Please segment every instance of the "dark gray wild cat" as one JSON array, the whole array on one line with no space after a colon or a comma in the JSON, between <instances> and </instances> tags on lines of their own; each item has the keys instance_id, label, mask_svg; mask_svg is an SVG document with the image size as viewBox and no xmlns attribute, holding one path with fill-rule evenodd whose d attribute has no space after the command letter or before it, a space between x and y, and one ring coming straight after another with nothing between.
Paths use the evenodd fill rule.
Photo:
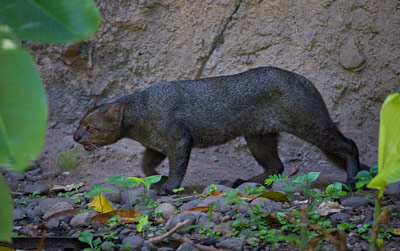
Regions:
<instances>
[{"instance_id":1,"label":"dark gray wild cat","mask_svg":"<svg viewBox=\"0 0 400 251\"><path fill-rule=\"evenodd\" d=\"M84 117L74 135L74 140L80 143L87 150L114 143L122 138L129 138L139 142L146 147L142 163L143 172L147 176L157 174L155 169L167 156L169 160L169 177L159 188L159 193L167 194L180 186L186 172L192 148L204 148L221 144L240 136L244 137L253 156L264 169L264 173L248 180L262 184L269 175L282 173L284 168L277 152L277 140L278 132L288 132L318 147L333 162L340 167L347 170L347 183L354 185L357 172L361 170L358 149L353 141L343 136L331 120L324 102L320 94L310 81L300 75L274 67L260 67L239 74L193 80L167 82L156 84L143 91L124 96L112 102L101 105L90 110ZM236 180L235 185L242 184L244 180Z\"/></svg>"}]
</instances>

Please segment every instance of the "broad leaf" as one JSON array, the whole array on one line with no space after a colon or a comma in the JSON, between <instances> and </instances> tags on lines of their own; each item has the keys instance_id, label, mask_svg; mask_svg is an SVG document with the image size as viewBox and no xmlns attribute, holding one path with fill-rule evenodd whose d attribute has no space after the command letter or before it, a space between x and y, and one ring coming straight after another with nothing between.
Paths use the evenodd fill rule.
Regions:
<instances>
[{"instance_id":1,"label":"broad leaf","mask_svg":"<svg viewBox=\"0 0 400 251\"><path fill-rule=\"evenodd\" d=\"M0 233L0 242L3 241L7 241L7 242L11 240L12 227L13 221L13 214L12 201L10 195L9 189L0 171L0 218L1 222Z\"/></svg>"},{"instance_id":2,"label":"broad leaf","mask_svg":"<svg viewBox=\"0 0 400 251\"><path fill-rule=\"evenodd\" d=\"M94 197L92 202L88 204L90 205L88 206L94 207L94 210L101 213L107 213L114 210L114 209L111 204L105 196L100 195Z\"/></svg>"},{"instance_id":3,"label":"broad leaf","mask_svg":"<svg viewBox=\"0 0 400 251\"><path fill-rule=\"evenodd\" d=\"M0 3L0 24L7 24L21 39L35 42L52 43L74 43L89 37L94 34L100 24L100 14L93 0L3 0Z\"/></svg>"},{"instance_id":4,"label":"broad leaf","mask_svg":"<svg viewBox=\"0 0 400 251\"><path fill-rule=\"evenodd\" d=\"M80 232L78 237L79 241L86 243L91 246L92 249L93 247L93 243L92 245L93 238L93 234L89 232Z\"/></svg>"},{"instance_id":5,"label":"broad leaf","mask_svg":"<svg viewBox=\"0 0 400 251\"><path fill-rule=\"evenodd\" d=\"M123 209L119 209L121 210L114 210L107 213L99 214L92 217L91 220L94 221L98 222L101 224L107 224L109 219L117 215L119 215L121 220L127 223L137 223L137 218L143 215L139 212L134 210Z\"/></svg>"},{"instance_id":6,"label":"broad leaf","mask_svg":"<svg viewBox=\"0 0 400 251\"><path fill-rule=\"evenodd\" d=\"M379 136L378 159L378 167L379 171L377 176L372 179L368 186L370 188L380 189L380 197L382 196L386 185L393 182L400 180L400 133L399 135L400 127L400 93L393 93L388 96L382 106L380 116L380 129Z\"/></svg>"},{"instance_id":7,"label":"broad leaf","mask_svg":"<svg viewBox=\"0 0 400 251\"><path fill-rule=\"evenodd\" d=\"M145 177L143 181L144 185L145 186L147 190L149 190L151 185L160 181L162 177L162 175L153 175L151 176Z\"/></svg>"},{"instance_id":8,"label":"broad leaf","mask_svg":"<svg viewBox=\"0 0 400 251\"><path fill-rule=\"evenodd\" d=\"M33 60L29 53L14 40L7 26L0 25L0 130L0 166L5 167L12 168L18 171L22 171L28 166L29 162L35 160L38 156L44 141L47 119L47 101L45 91Z\"/></svg>"}]
</instances>

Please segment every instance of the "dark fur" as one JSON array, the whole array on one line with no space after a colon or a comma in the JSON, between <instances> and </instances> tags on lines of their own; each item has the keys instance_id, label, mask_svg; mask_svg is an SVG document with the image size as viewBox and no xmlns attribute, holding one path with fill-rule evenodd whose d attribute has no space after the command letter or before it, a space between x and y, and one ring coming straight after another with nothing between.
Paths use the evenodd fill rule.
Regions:
<instances>
[{"instance_id":1,"label":"dark fur","mask_svg":"<svg viewBox=\"0 0 400 251\"><path fill-rule=\"evenodd\" d=\"M168 180L161 186L160 193L169 193L175 188L179 187L185 175L192 147L203 148L221 144L243 135L252 154L266 172L250 180L261 184L271 174L283 173L283 166L277 152L277 140L278 132L286 132L294 135L317 146L336 164L347 171L347 183L354 184L354 177L360 169L358 150L354 142L341 134L330 118L325 104L320 94L310 81L300 75L277 68L264 67L254 69L235 75L191 80L160 83L152 86L144 91L131 94L91 110L83 119L74 136L75 140L85 145L88 151L95 147L110 144L122 138L128 138L138 141L146 147L142 165L145 175L156 174L155 168L168 156L170 169ZM86 126L92 126L95 132L89 133Z\"/></svg>"}]
</instances>

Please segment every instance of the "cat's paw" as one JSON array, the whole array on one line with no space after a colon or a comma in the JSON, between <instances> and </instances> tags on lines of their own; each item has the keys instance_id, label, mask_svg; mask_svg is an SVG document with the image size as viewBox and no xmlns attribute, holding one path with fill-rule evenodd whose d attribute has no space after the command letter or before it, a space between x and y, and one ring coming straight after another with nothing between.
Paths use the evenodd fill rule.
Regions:
<instances>
[{"instance_id":1,"label":"cat's paw","mask_svg":"<svg viewBox=\"0 0 400 251\"><path fill-rule=\"evenodd\" d=\"M167 182L161 185L156 188L157 194L162 195L168 195L173 194L173 190L179 187L179 185L174 184L170 184Z\"/></svg>"}]
</instances>

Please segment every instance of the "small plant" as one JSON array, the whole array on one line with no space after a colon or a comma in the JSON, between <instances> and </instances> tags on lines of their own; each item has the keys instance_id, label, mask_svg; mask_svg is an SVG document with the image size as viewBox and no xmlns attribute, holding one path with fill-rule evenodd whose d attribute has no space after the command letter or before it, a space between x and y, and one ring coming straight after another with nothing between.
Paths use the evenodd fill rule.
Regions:
<instances>
[{"instance_id":1,"label":"small plant","mask_svg":"<svg viewBox=\"0 0 400 251\"><path fill-rule=\"evenodd\" d=\"M36 197L36 196L40 194L40 192L38 191L34 191L33 193L28 195L28 199L32 199Z\"/></svg>"},{"instance_id":2,"label":"small plant","mask_svg":"<svg viewBox=\"0 0 400 251\"><path fill-rule=\"evenodd\" d=\"M221 232L216 232L208 226L206 227L205 227L199 230L199 233L203 235L204 238L211 239L219 238L221 236Z\"/></svg>"},{"instance_id":3,"label":"small plant","mask_svg":"<svg viewBox=\"0 0 400 251\"><path fill-rule=\"evenodd\" d=\"M91 248L86 248L82 251L99 250L100 250L101 246L101 240L102 239L98 238L95 240L93 240L93 234L89 232L80 232L79 235L78 240L82 242L87 243L90 247Z\"/></svg>"},{"instance_id":4,"label":"small plant","mask_svg":"<svg viewBox=\"0 0 400 251\"><path fill-rule=\"evenodd\" d=\"M119 223L120 221L121 216L119 215L115 215L113 216L107 220L109 228L110 227L112 227Z\"/></svg>"},{"instance_id":5,"label":"small plant","mask_svg":"<svg viewBox=\"0 0 400 251\"><path fill-rule=\"evenodd\" d=\"M116 193L116 191L112 189L104 187L105 186L99 185L94 185L91 190L87 193L84 194L84 197L89 198L93 198L92 204L91 202L89 205L90 206L94 206L96 211L97 209L100 212L104 212L104 211L106 208L106 206L111 207L111 209L112 211L112 208L109 202L104 197L104 199L102 194L103 192ZM97 199L99 204L99 207L98 209L95 208L98 207L98 205L93 204L95 200L96 199ZM105 205L103 205L103 199L106 201ZM110 210L110 209L107 209L107 211Z\"/></svg>"},{"instance_id":6,"label":"small plant","mask_svg":"<svg viewBox=\"0 0 400 251\"><path fill-rule=\"evenodd\" d=\"M57 161L57 167L62 169L65 170L70 170L75 168L76 166L77 159L78 155L78 152L76 148L72 148L74 149L70 149L66 150L60 154L59 155Z\"/></svg>"},{"instance_id":7,"label":"small plant","mask_svg":"<svg viewBox=\"0 0 400 251\"><path fill-rule=\"evenodd\" d=\"M369 171L360 171L355 178L359 180L358 181L356 184L356 188L359 189L363 188L364 187L376 176L378 172L378 167L376 166L372 166Z\"/></svg>"},{"instance_id":8,"label":"small plant","mask_svg":"<svg viewBox=\"0 0 400 251\"><path fill-rule=\"evenodd\" d=\"M325 197L330 200L334 199L338 199L341 197L346 195L347 193L347 192L343 190L343 184L339 182L336 182L331 184L326 187L326 194L323 196L327 196Z\"/></svg>"},{"instance_id":9,"label":"small plant","mask_svg":"<svg viewBox=\"0 0 400 251\"><path fill-rule=\"evenodd\" d=\"M184 191L185 190L184 187L179 187L181 188L174 189L172 190L174 194L175 193L179 193Z\"/></svg>"},{"instance_id":10,"label":"small plant","mask_svg":"<svg viewBox=\"0 0 400 251\"><path fill-rule=\"evenodd\" d=\"M137 230L138 232L142 232L144 236L144 230L152 230L152 228L150 228L151 224L152 223L148 221L148 215L143 215L137 218L138 223L137 226Z\"/></svg>"}]
</instances>

